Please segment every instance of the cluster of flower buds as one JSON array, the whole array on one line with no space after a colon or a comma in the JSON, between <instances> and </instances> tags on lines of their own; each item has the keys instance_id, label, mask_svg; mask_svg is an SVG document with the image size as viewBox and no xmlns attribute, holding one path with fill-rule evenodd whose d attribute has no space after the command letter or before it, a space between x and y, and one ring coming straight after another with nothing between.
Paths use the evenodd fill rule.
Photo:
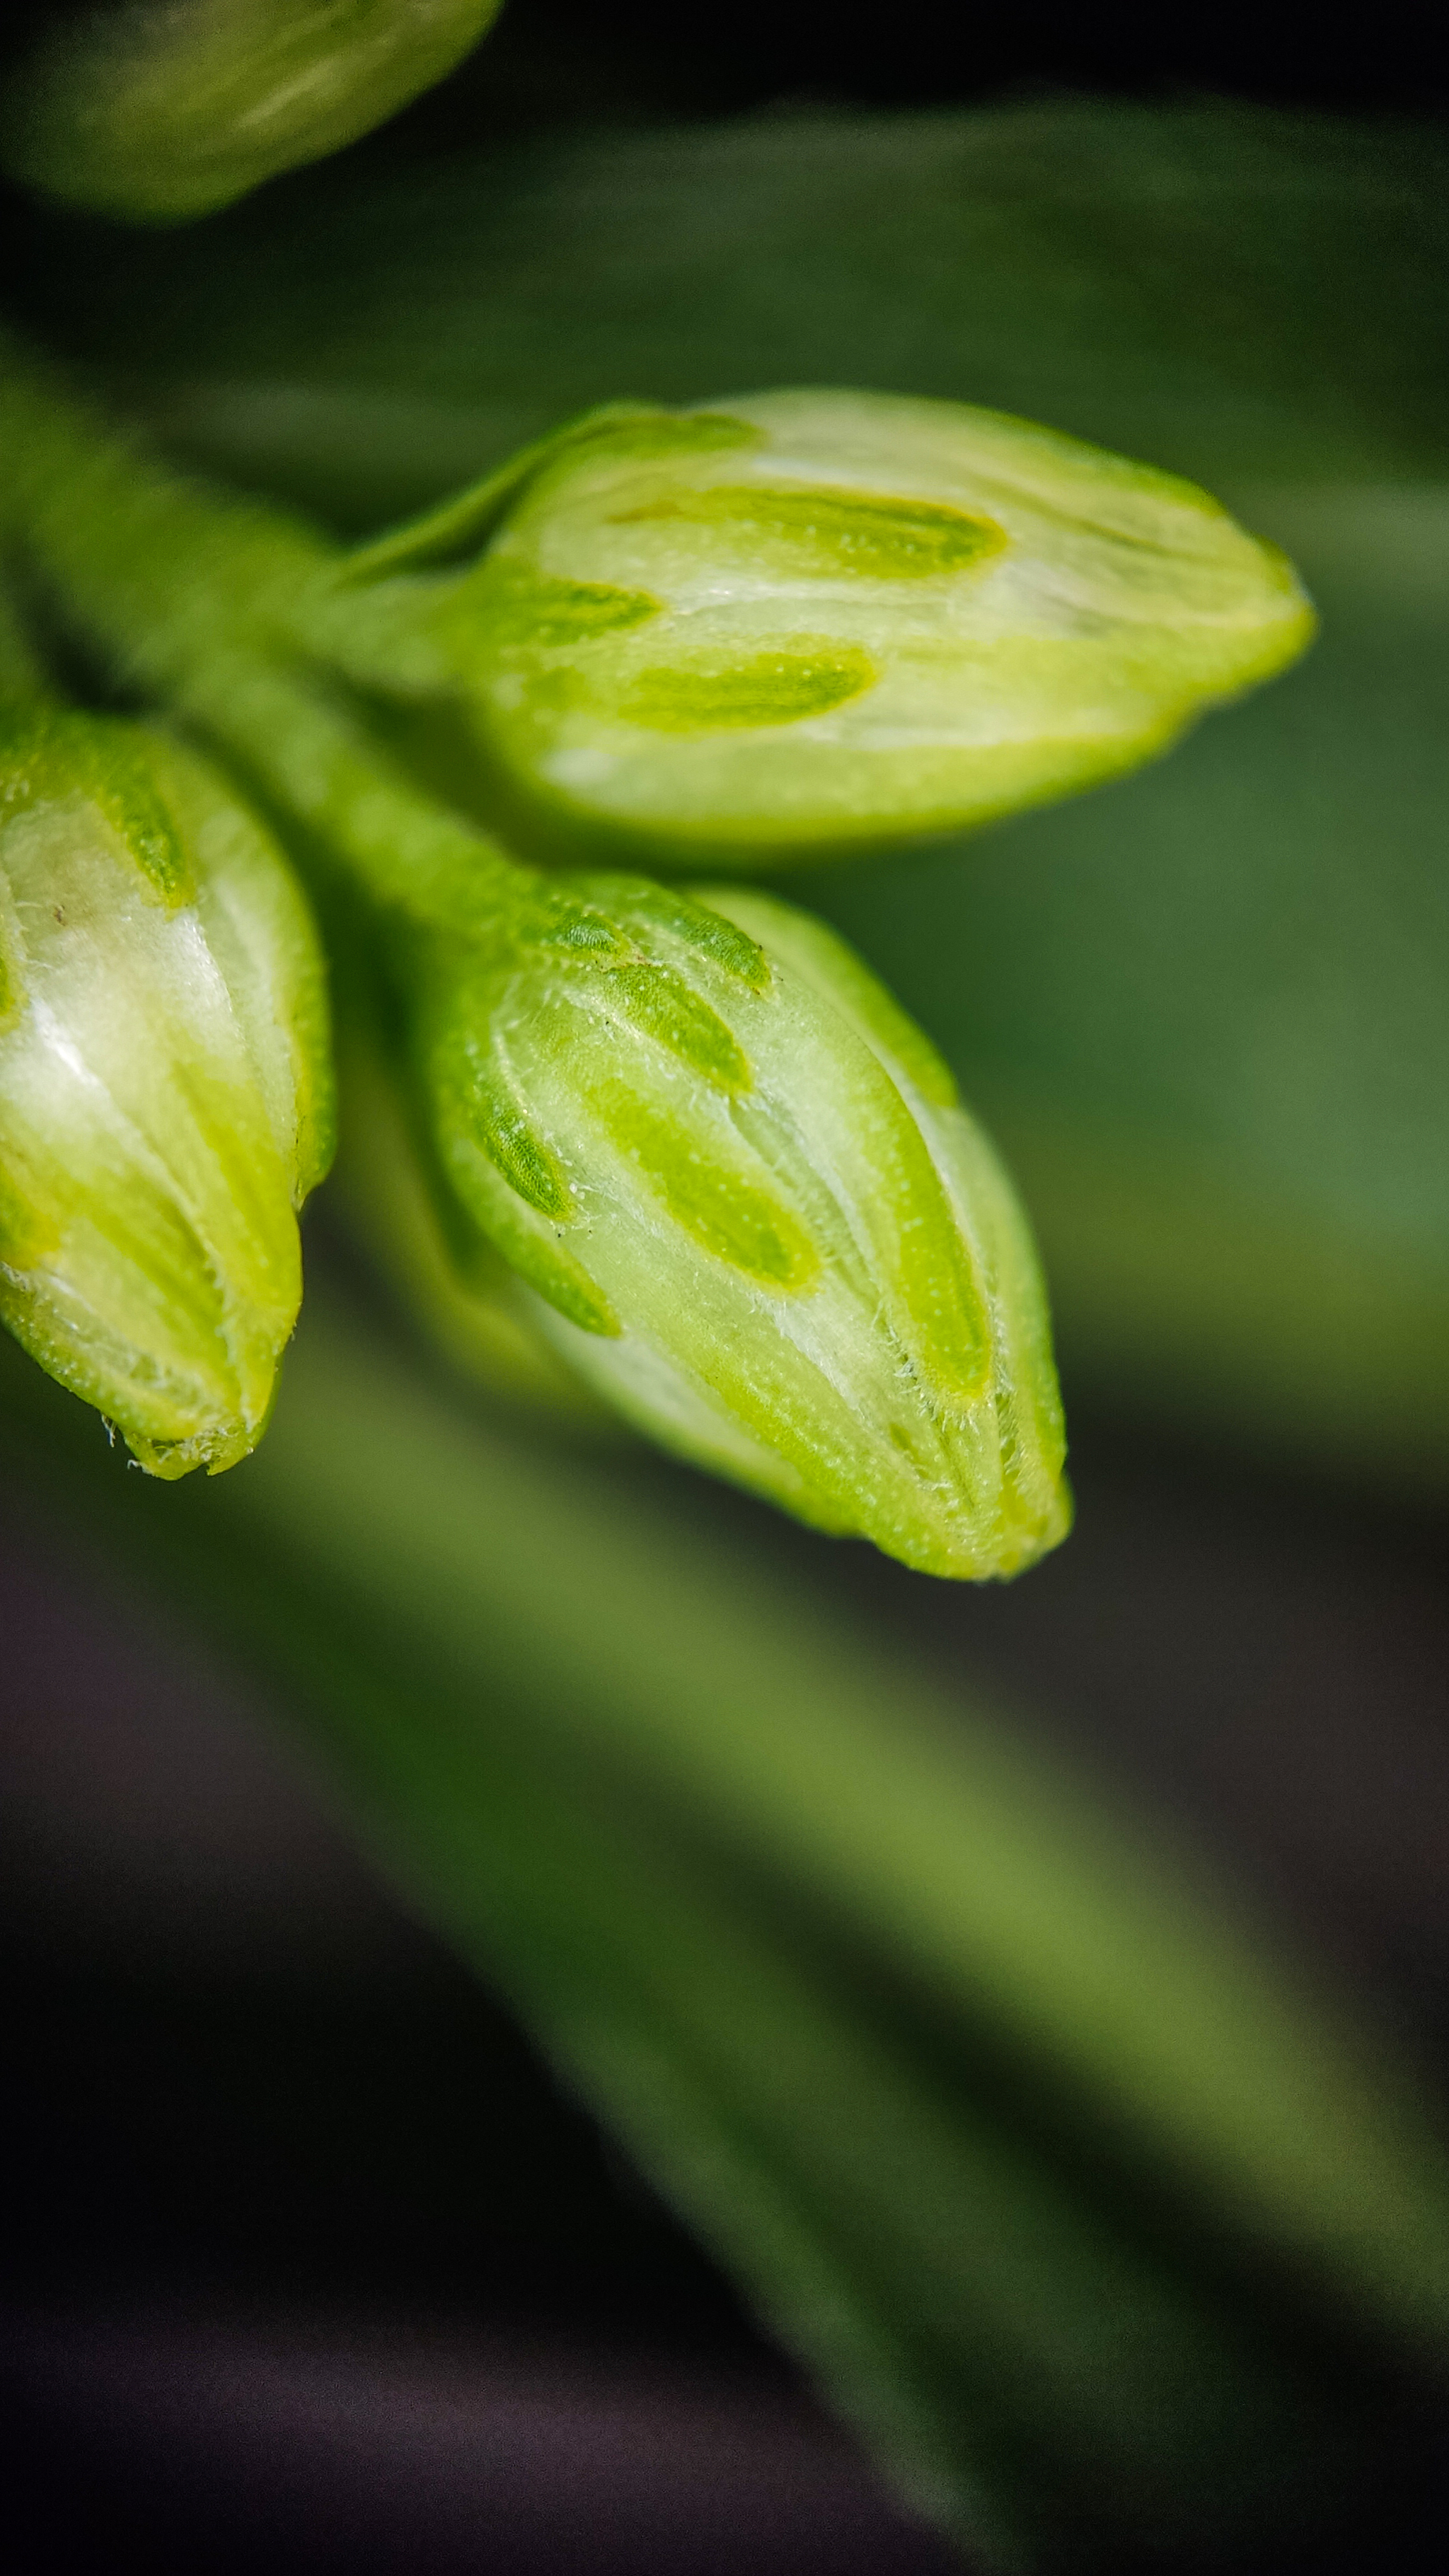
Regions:
<instances>
[{"instance_id":1,"label":"cluster of flower buds","mask_svg":"<svg viewBox=\"0 0 1449 2576\"><path fill-rule=\"evenodd\" d=\"M960 1577L1011 1574L1066 1528L1061 1418L1038 1268L1014 1194L934 1051L846 947L811 918L752 889L657 882L959 827L1131 766L1206 706L1289 660L1312 622L1290 569L1193 488L996 414L864 395L788 393L690 413L619 407L570 425L428 518L350 557L170 481L32 388L20 536L87 643L206 733L323 861L368 954L358 1058L391 1065L416 1149L416 1182L461 1279L511 1279L492 1347L535 1345L660 1442L924 1569ZM124 736L171 816L164 845L88 788L121 731L52 722L47 752L17 752L5 847L18 944L6 1087L10 1316L44 1361L107 1408L148 1463L224 1463L255 1439L296 1302L295 1206L320 1165L297 1104L320 1096L315 969L297 900L234 800L176 752ZM76 535L64 477L90 451L105 523ZM113 1351L132 1353L123 1410Z\"/></svg>"}]
</instances>

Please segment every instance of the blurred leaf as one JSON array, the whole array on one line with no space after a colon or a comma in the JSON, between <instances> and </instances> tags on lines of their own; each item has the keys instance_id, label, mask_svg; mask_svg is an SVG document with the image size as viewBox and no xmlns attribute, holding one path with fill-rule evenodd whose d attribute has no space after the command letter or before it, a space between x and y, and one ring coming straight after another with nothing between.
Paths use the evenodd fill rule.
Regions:
<instances>
[{"instance_id":1,"label":"blurred leaf","mask_svg":"<svg viewBox=\"0 0 1449 2576\"><path fill-rule=\"evenodd\" d=\"M78 1436L85 1418L19 1364L5 1369L11 1469L205 1618L280 1686L380 1857L523 2016L924 2507L1007 2560L1120 2567L1123 2547L1333 2512L1382 2420L1386 2384L1367 2361L1376 2339L1428 2358L1449 2344L1449 2171L1406 2087L1269 1958L1259 1935L1212 1912L1161 1852L1106 1820L1084 1783L1025 1756L994 1720L949 1702L805 1609L785 1584L647 1491L461 1421L377 1335L315 1292L266 1451L241 1476L159 1497Z\"/></svg>"},{"instance_id":2,"label":"blurred leaf","mask_svg":"<svg viewBox=\"0 0 1449 2576\"><path fill-rule=\"evenodd\" d=\"M687 131L550 139L419 165L388 154L383 137L345 163L295 177L192 234L123 241L73 224L34 225L19 291L39 327L134 381L149 406L200 453L363 523L431 499L560 419L604 399L698 402L772 384L845 383L970 401L1021 413L1202 481L1379 477L1442 471L1449 456L1444 394L1449 365L1449 144L1442 131L1207 107L1170 110L1070 101L1009 110L863 118L815 112Z\"/></svg>"}]
</instances>

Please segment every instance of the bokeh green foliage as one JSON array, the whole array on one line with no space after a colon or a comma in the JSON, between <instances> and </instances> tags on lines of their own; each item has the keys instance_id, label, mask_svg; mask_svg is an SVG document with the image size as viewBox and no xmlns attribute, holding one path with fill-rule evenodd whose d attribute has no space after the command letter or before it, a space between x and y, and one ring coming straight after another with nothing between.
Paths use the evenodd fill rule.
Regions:
<instances>
[{"instance_id":1,"label":"bokeh green foliage","mask_svg":"<svg viewBox=\"0 0 1449 2576\"><path fill-rule=\"evenodd\" d=\"M1449 783L1448 189L1442 135L1209 108L1164 112L1069 103L1001 112L856 120L821 114L684 134L549 139L420 168L385 158L294 180L189 237L61 250L65 275L31 269L48 322L185 451L363 527L424 503L576 408L622 394L698 402L747 383L841 381L975 401L1030 415L1200 479L1299 562L1324 620L1307 663L1130 784L929 854L812 876L798 889L846 930L943 1047L1006 1149L1044 1245L1068 1385L1386 1478L1442 1479L1449 1423L1449 928L1441 850Z\"/></svg>"},{"instance_id":2,"label":"bokeh green foliage","mask_svg":"<svg viewBox=\"0 0 1449 2576\"><path fill-rule=\"evenodd\" d=\"M443 76L472 48L497 13L500 0L111 0L67 15L32 44L0 94L0 161L9 173L47 196L136 222L183 223L235 200L279 172L323 157L363 135Z\"/></svg>"},{"instance_id":3,"label":"bokeh green foliage","mask_svg":"<svg viewBox=\"0 0 1449 2576\"><path fill-rule=\"evenodd\" d=\"M1120 2571L1328 2532L1367 2464L1441 2380L1449 2350L1449 2169L1408 2080L1157 1835L1112 1817L1090 1783L824 1606L713 1518L709 1497L472 1420L376 1323L314 1285L270 1438L244 1475L159 1492L106 1454L86 1417L9 1348L0 1348L0 1455L72 1545L98 1538L135 1585L168 1592L265 1679L381 1866L501 1992L914 2501L992 2565Z\"/></svg>"}]
</instances>

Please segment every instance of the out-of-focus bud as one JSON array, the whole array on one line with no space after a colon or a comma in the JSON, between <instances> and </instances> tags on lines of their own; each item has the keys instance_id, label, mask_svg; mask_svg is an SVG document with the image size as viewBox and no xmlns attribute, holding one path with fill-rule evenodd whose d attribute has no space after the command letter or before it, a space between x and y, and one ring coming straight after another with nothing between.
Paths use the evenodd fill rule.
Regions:
<instances>
[{"instance_id":1,"label":"out-of-focus bud","mask_svg":"<svg viewBox=\"0 0 1449 2576\"><path fill-rule=\"evenodd\" d=\"M535 1313L572 1366L620 1411L665 1445L765 1493L819 1526L866 1536L888 1552L931 1573L978 1578L1016 1573L1066 1532L1062 1432L1041 1284L1026 1228L1004 1176L932 1049L855 957L816 922L764 896L723 890L701 905L635 880L597 878L537 890L530 915L476 948L437 941L421 972L417 1062L441 1163L464 1206L536 1293Z\"/></svg>"},{"instance_id":2,"label":"out-of-focus bud","mask_svg":"<svg viewBox=\"0 0 1449 2576\"><path fill-rule=\"evenodd\" d=\"M56 198L136 221L181 222L228 204L280 171L321 157L361 136L446 74L472 48L497 12L501 0L116 0L56 26L14 75L0 115L0 147L10 174Z\"/></svg>"},{"instance_id":3,"label":"out-of-focus bud","mask_svg":"<svg viewBox=\"0 0 1449 2576\"><path fill-rule=\"evenodd\" d=\"M481 795L536 844L636 851L658 870L754 864L959 827L1100 781L1161 751L1195 713L1275 671L1304 648L1314 621L1291 567L1192 485L1028 423L950 403L804 390L733 401L721 412L607 414L571 425L478 490L357 558L334 628L346 653L348 622L381 685L455 691L480 757Z\"/></svg>"},{"instance_id":4,"label":"out-of-focus bud","mask_svg":"<svg viewBox=\"0 0 1449 2576\"><path fill-rule=\"evenodd\" d=\"M162 1477L229 1466L253 1448L263 1428L301 1293L297 1208L330 1159L332 1110L323 970L309 916L282 858L230 789L192 754L131 724L64 713L13 714L0 728L0 1316L44 1368L108 1417L144 1468Z\"/></svg>"}]
</instances>

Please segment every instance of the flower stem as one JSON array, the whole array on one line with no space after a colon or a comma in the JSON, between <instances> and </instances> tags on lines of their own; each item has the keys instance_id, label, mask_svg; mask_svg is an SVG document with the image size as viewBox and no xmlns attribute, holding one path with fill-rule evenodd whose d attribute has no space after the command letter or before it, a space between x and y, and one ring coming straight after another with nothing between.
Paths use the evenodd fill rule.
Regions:
<instances>
[{"instance_id":1,"label":"flower stem","mask_svg":"<svg viewBox=\"0 0 1449 2576\"><path fill-rule=\"evenodd\" d=\"M99 658L110 683L162 702L232 760L268 801L346 868L374 900L438 927L478 923L531 893L533 874L508 858L491 838L416 785L374 740L342 690L311 666L298 639L295 601L331 572L335 552L320 533L267 506L220 493L165 466L5 334L0 336L0 437L4 458L3 508L22 558L62 625Z\"/></svg>"}]
</instances>

